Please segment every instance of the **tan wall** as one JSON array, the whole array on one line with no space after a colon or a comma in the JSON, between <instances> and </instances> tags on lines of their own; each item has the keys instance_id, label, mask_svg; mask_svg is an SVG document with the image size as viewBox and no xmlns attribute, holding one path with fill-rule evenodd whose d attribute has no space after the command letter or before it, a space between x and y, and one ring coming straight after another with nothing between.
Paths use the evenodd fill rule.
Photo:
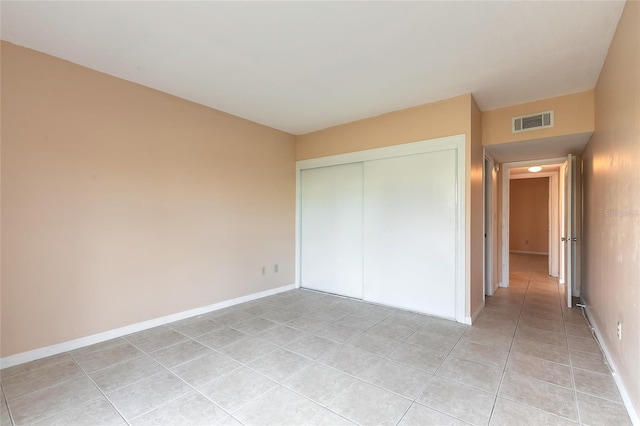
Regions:
<instances>
[{"instance_id":1,"label":"tan wall","mask_svg":"<svg viewBox=\"0 0 640 426\"><path fill-rule=\"evenodd\" d=\"M575 134L594 132L594 90L583 92L507 107L490 111L483 111L482 117L483 145L487 146L501 143L514 142ZM512 117L542 112L554 109L555 124L553 128L534 130L512 134Z\"/></svg>"},{"instance_id":2,"label":"tan wall","mask_svg":"<svg viewBox=\"0 0 640 426\"><path fill-rule=\"evenodd\" d=\"M468 157L470 161L470 173L468 177L470 184L470 207L467 214L469 223L468 240L469 250L468 254L470 277L470 314L473 315L482 306L484 299L484 267L483 263L484 239L484 218L483 187L484 156L482 144L482 113L472 96L471 103L470 138L467 145L468 149Z\"/></svg>"},{"instance_id":3,"label":"tan wall","mask_svg":"<svg viewBox=\"0 0 640 426\"><path fill-rule=\"evenodd\" d=\"M583 155L584 179L584 215L583 296L617 368L616 372L623 382L637 413L640 413L640 275L640 78L640 1L627 1L595 90L595 132L589 142ZM622 341L617 339L616 321L623 321Z\"/></svg>"},{"instance_id":4,"label":"tan wall","mask_svg":"<svg viewBox=\"0 0 640 426\"><path fill-rule=\"evenodd\" d=\"M516 251L548 254L549 248L549 196L549 178L544 177L540 178L510 179L509 215L509 251Z\"/></svg>"},{"instance_id":5,"label":"tan wall","mask_svg":"<svg viewBox=\"0 0 640 426\"><path fill-rule=\"evenodd\" d=\"M301 160L358 151L464 133L469 132L469 104L471 95L467 94L458 97L353 122L298 136L296 140L296 159Z\"/></svg>"},{"instance_id":6,"label":"tan wall","mask_svg":"<svg viewBox=\"0 0 640 426\"><path fill-rule=\"evenodd\" d=\"M294 283L295 181L295 140L294 136L57 59L2 42L2 353L3 357L288 284ZM261 266L268 266L268 275L261 276ZM279 274L272 273L274 263L279 263Z\"/></svg>"}]
</instances>

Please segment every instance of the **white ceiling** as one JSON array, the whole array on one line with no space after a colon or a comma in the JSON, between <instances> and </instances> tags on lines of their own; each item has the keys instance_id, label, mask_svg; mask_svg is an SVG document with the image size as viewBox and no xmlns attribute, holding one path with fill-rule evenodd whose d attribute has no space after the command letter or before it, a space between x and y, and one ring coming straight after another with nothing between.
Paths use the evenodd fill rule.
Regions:
<instances>
[{"instance_id":1,"label":"white ceiling","mask_svg":"<svg viewBox=\"0 0 640 426\"><path fill-rule=\"evenodd\" d=\"M0 2L2 39L294 134L298 134L472 92L482 110L487 110L594 88L624 4L620 1L426 2L266 2L152 2L148 1L102 2Z\"/></svg>"}]
</instances>

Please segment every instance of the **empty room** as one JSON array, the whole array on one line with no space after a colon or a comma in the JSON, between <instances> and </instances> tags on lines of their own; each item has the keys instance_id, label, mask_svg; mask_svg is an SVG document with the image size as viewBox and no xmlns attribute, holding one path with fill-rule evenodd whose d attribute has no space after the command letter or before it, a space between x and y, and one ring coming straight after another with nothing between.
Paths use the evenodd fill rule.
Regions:
<instances>
[{"instance_id":1,"label":"empty room","mask_svg":"<svg viewBox=\"0 0 640 426\"><path fill-rule=\"evenodd\" d=\"M0 425L547 425L640 425L640 1L506 2L350 2L161 2L1 1L0 6Z\"/></svg>"}]
</instances>

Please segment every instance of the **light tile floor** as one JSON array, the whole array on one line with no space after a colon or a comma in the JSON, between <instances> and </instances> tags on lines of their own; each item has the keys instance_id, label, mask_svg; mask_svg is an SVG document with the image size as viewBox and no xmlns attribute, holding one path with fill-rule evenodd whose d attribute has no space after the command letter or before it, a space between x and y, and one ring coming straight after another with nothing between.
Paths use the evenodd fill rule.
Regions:
<instances>
[{"instance_id":1,"label":"light tile floor","mask_svg":"<svg viewBox=\"0 0 640 426\"><path fill-rule=\"evenodd\" d=\"M546 275L546 256L512 255L511 288L500 290L486 301L486 308L472 326L304 290L291 291L3 370L1 374L0 424L29 425L214 425L442 425L542 425L550 424L619 425L630 424L613 379L579 309L562 307L562 286Z\"/></svg>"}]
</instances>

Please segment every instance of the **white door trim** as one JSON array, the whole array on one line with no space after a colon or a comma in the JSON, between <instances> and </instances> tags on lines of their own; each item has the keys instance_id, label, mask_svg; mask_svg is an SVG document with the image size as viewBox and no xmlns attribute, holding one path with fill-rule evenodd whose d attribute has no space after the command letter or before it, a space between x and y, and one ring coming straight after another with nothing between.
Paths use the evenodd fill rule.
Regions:
<instances>
[{"instance_id":1,"label":"white door trim","mask_svg":"<svg viewBox=\"0 0 640 426\"><path fill-rule=\"evenodd\" d=\"M491 236L492 228L489 218L491 218L491 208L492 196L491 191L487 188L489 180L489 176L488 170L493 168L493 160L485 154L483 160L482 186L483 190L483 231L484 235L483 244L483 285L484 289L483 294L483 302L486 296L493 296L493 289L491 284L492 280L492 269L489 261L491 258L490 256L492 244Z\"/></svg>"},{"instance_id":2,"label":"white door trim","mask_svg":"<svg viewBox=\"0 0 640 426\"><path fill-rule=\"evenodd\" d=\"M494 285L494 281L497 285L496 275L498 271L494 270L494 244L498 242L493 239L495 230L493 221L494 215L494 195L493 174L496 163L494 157L483 147L484 154L483 173L483 225L484 229L483 252L483 271L484 289L483 300L485 300L485 296L493 296L497 289ZM487 164L489 165L490 173L487 173Z\"/></svg>"},{"instance_id":3,"label":"white door trim","mask_svg":"<svg viewBox=\"0 0 640 426\"><path fill-rule=\"evenodd\" d=\"M301 255L301 222L300 171L306 169L373 160L425 153L451 149L456 149L457 171L456 212L456 276L455 288L456 322L466 322L465 314L467 293L465 252L466 236L465 198L466 182L466 138L465 134L451 136L390 146L305 160L296 161L296 259L295 266L296 286L300 288L301 278L301 267L300 263Z\"/></svg>"}]
</instances>

